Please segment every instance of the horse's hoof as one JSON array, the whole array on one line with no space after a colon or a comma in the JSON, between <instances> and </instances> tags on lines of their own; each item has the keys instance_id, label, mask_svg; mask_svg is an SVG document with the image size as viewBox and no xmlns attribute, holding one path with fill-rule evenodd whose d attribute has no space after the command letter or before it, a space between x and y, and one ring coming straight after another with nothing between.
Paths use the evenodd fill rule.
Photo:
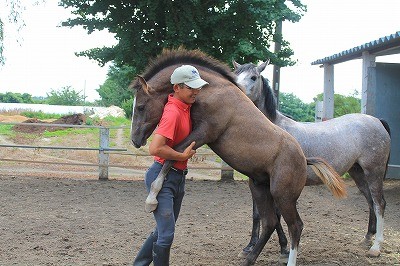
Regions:
<instances>
[{"instance_id":1,"label":"horse's hoof","mask_svg":"<svg viewBox=\"0 0 400 266\"><path fill-rule=\"evenodd\" d=\"M239 258L246 258L247 256L250 252L249 252L242 250L238 255Z\"/></svg>"},{"instance_id":2,"label":"horse's hoof","mask_svg":"<svg viewBox=\"0 0 400 266\"><path fill-rule=\"evenodd\" d=\"M145 206L145 211L150 213L154 211L154 209L155 211L158 205L158 203L147 203L146 201Z\"/></svg>"},{"instance_id":3,"label":"horse's hoof","mask_svg":"<svg viewBox=\"0 0 400 266\"><path fill-rule=\"evenodd\" d=\"M239 258L246 258L251 251L253 250L254 246L255 245L250 244L244 248L238 255Z\"/></svg>"},{"instance_id":4,"label":"horse's hoof","mask_svg":"<svg viewBox=\"0 0 400 266\"><path fill-rule=\"evenodd\" d=\"M281 253L278 259L278 263L281 265L286 265L288 263L289 253L285 254L287 253Z\"/></svg>"},{"instance_id":5,"label":"horse's hoof","mask_svg":"<svg viewBox=\"0 0 400 266\"><path fill-rule=\"evenodd\" d=\"M370 248L372 244L372 240L367 238L363 238L365 239L361 240L359 244L360 244L360 246L368 249Z\"/></svg>"},{"instance_id":6,"label":"horse's hoof","mask_svg":"<svg viewBox=\"0 0 400 266\"><path fill-rule=\"evenodd\" d=\"M379 250L374 250L370 249L367 253L366 256L369 257L379 257L381 253L380 252Z\"/></svg>"}]
</instances>

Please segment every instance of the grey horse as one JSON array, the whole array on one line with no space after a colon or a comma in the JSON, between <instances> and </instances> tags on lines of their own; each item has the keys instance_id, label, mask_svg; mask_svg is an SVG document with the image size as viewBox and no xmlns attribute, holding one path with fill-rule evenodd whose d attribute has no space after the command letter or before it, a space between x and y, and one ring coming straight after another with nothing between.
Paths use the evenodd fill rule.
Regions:
<instances>
[{"instance_id":1,"label":"grey horse","mask_svg":"<svg viewBox=\"0 0 400 266\"><path fill-rule=\"evenodd\" d=\"M350 114L319 123L301 123L295 121L278 111L274 95L267 79L260 74L268 64L268 60L257 66L251 63L241 65L233 61L238 83L244 92L269 120L292 135L299 143L306 157L321 157L334 167L337 172L342 175L348 172L361 192L365 197L369 206L369 218L368 229L363 242L369 246L372 245L366 255L375 257L380 255L380 246L384 239L383 233L384 225L384 213L386 204L383 193L383 181L385 177L390 151L390 130L387 122L365 114ZM252 238L248 246L242 250L245 256L259 237L259 220L258 211L253 203L253 225ZM277 228L281 246L281 253L285 253L286 238L282 229L278 223ZM309 170L306 185L313 185L321 183L317 176ZM372 239L375 234L375 239L372 244Z\"/></svg>"}]
</instances>

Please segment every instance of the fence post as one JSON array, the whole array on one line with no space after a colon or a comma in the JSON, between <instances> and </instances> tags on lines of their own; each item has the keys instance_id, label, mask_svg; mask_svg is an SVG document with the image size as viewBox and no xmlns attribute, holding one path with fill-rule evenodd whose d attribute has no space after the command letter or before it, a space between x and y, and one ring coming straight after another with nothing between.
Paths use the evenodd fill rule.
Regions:
<instances>
[{"instance_id":1,"label":"fence post","mask_svg":"<svg viewBox=\"0 0 400 266\"><path fill-rule=\"evenodd\" d=\"M101 127L100 130L99 147L100 145L99 154L99 180L108 180L108 172L109 158L109 154L105 153L104 149L108 149L109 147L109 128Z\"/></svg>"},{"instance_id":2,"label":"fence post","mask_svg":"<svg viewBox=\"0 0 400 266\"><path fill-rule=\"evenodd\" d=\"M222 160L221 163L221 181L233 181L234 179L234 172L233 168L230 167L227 163Z\"/></svg>"}]
</instances>

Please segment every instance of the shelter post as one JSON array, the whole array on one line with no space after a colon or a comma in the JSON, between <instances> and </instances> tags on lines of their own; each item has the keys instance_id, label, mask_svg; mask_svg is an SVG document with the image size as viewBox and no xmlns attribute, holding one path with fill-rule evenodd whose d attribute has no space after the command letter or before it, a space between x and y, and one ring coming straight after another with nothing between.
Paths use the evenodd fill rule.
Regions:
<instances>
[{"instance_id":1,"label":"shelter post","mask_svg":"<svg viewBox=\"0 0 400 266\"><path fill-rule=\"evenodd\" d=\"M230 167L227 163L222 160L221 163L221 181L233 181L234 179L234 172L233 168Z\"/></svg>"},{"instance_id":2,"label":"shelter post","mask_svg":"<svg viewBox=\"0 0 400 266\"><path fill-rule=\"evenodd\" d=\"M371 81L368 70L371 67L376 67L376 57L375 55L371 55L368 51L363 51L362 54L362 84L361 105L361 113L366 114L367 114L367 110L368 96L369 92L368 89L370 81Z\"/></svg>"},{"instance_id":3,"label":"shelter post","mask_svg":"<svg viewBox=\"0 0 400 266\"><path fill-rule=\"evenodd\" d=\"M323 121L328 120L333 118L334 110L334 65L326 63L323 65L324 71L324 85L323 106L323 115L322 119Z\"/></svg>"}]
</instances>

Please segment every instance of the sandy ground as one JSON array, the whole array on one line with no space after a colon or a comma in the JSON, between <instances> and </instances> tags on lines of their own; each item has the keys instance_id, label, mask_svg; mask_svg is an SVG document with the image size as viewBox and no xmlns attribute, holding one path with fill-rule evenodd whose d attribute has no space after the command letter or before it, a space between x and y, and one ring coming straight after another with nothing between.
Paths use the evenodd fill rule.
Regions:
<instances>
[{"instance_id":1,"label":"sandy ground","mask_svg":"<svg viewBox=\"0 0 400 266\"><path fill-rule=\"evenodd\" d=\"M98 181L98 167L39 163L44 162L97 164L97 152L88 151L0 148L0 265L130 265L144 240L155 225L151 214L144 213L144 201L147 196L143 181L143 172L153 159L143 156L110 154L110 164L126 166L110 168L110 181ZM231 182L220 182L220 170L206 168L220 165L216 157L208 154L210 150L202 149L196 157L189 162L190 169L186 186L186 194L176 230L175 239L171 254L171 265L183 266L190 265L239 265L241 261L237 255L249 241L252 220L251 199L247 181L240 181L241 177ZM387 205L385 216L385 240L380 258L369 258L365 256L367 249L359 244L366 232L368 219L368 205L352 181L347 180L349 197L344 200L335 200L324 186L305 187L298 203L299 212L304 222L304 226L298 258L298 265L400 265L400 180L386 180L384 186ZM65 138L46 138L40 135L20 134L15 136L0 136L0 143L8 144L93 147L98 145L98 134L72 134ZM276 234L274 234L258 258L256 265L277 265L279 248ZM111 132L111 142L116 147L127 147L130 153L134 151L124 131ZM3 159L22 160L18 162ZM36 162L30 163L23 160Z\"/></svg>"},{"instance_id":2,"label":"sandy ground","mask_svg":"<svg viewBox=\"0 0 400 266\"><path fill-rule=\"evenodd\" d=\"M144 239L154 226L152 215L144 212L144 200L146 195L143 181L103 181L83 179L9 176L0 176L0 236L0 265L130 265ZM366 230L368 214L366 202L352 181L348 181L349 197L344 200L334 200L325 187L321 186L305 188L298 202L299 211L305 224L298 259L298 265L398 265L400 261L400 181L389 180L385 182L385 195L387 202L385 221L385 241L382 254L377 258L369 258L365 256L366 249L359 244ZM247 243L251 228L251 198L246 180L232 182L188 180L186 186L186 195L176 230L176 234L171 256L171 265L238 265L241 260L236 256ZM274 234L257 260L256 265L277 265L278 247L276 234Z\"/></svg>"}]
</instances>

